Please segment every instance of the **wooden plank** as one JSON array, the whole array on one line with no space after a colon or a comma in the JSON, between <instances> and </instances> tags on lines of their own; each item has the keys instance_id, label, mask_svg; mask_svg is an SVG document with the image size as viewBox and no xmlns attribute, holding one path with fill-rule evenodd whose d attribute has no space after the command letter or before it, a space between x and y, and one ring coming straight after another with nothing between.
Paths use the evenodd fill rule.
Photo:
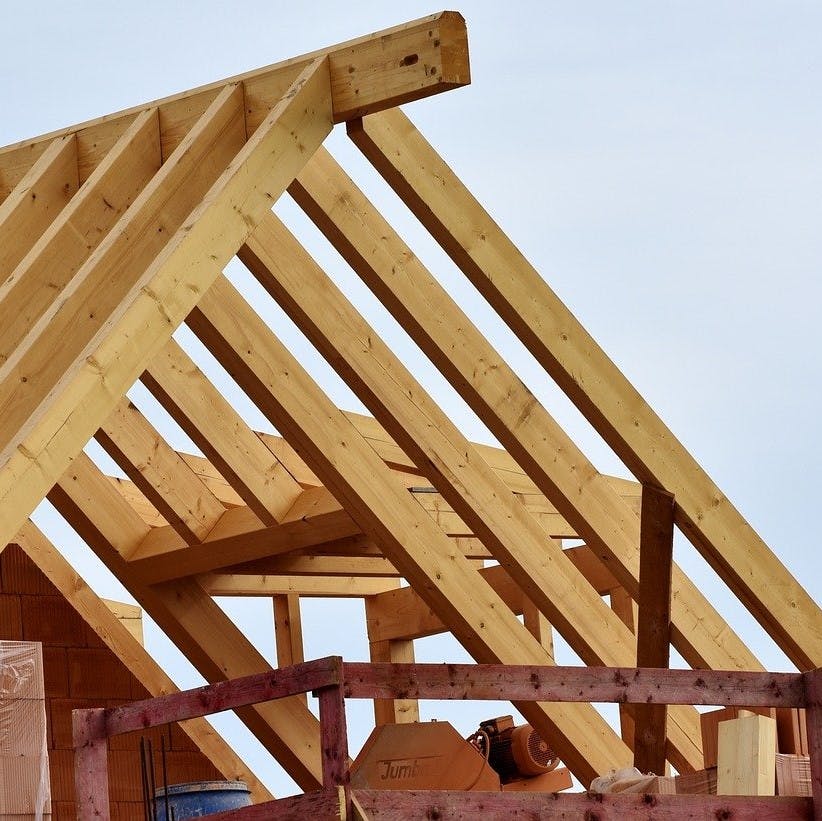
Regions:
<instances>
[{"instance_id":1,"label":"wooden plank","mask_svg":"<svg viewBox=\"0 0 822 821\"><path fill-rule=\"evenodd\" d=\"M454 552L446 536L424 515L393 472L381 460L227 281L217 281L186 321L262 411L304 457L312 469L364 530L379 542L385 554L450 627L459 641L480 661L547 661L549 656L463 557ZM560 712L543 704L520 706L533 725L545 733L571 769L585 776L624 761L628 753L594 710L581 705Z\"/></svg>"},{"instance_id":2,"label":"wooden plank","mask_svg":"<svg viewBox=\"0 0 822 821\"><path fill-rule=\"evenodd\" d=\"M301 555L296 555L292 552L285 555L244 564L226 567L223 572L234 574L335 576L370 577L379 577L390 578L400 576L399 572L386 557L364 557Z\"/></svg>"},{"instance_id":3,"label":"wooden plank","mask_svg":"<svg viewBox=\"0 0 822 821\"><path fill-rule=\"evenodd\" d=\"M137 115L121 137L83 186L39 237L30 251L0 287L0 300L5 320L0 328L0 362L5 361L112 228L158 170L162 161L159 138L159 125L156 109L149 109Z\"/></svg>"},{"instance_id":4,"label":"wooden plank","mask_svg":"<svg viewBox=\"0 0 822 821\"><path fill-rule=\"evenodd\" d=\"M227 400L205 376L179 345L172 338L141 377L144 384L250 507L264 524L272 525L281 520L301 492L299 484L252 430Z\"/></svg>"},{"instance_id":5,"label":"wooden plank","mask_svg":"<svg viewBox=\"0 0 822 821\"><path fill-rule=\"evenodd\" d=\"M217 681L268 671L271 667L236 626L196 583L184 579L167 588L142 586L128 571L124 558L141 540L145 525L85 454L81 453L74 461L71 469L50 492L49 499L104 563L207 680ZM303 705L290 699L238 710L241 719L303 789L316 789L320 782L320 764L318 750L319 729L316 720Z\"/></svg>"},{"instance_id":6,"label":"wooden plank","mask_svg":"<svg viewBox=\"0 0 822 821\"><path fill-rule=\"evenodd\" d=\"M298 819L322 819L322 821L347 821L350 817L345 810L345 796L343 790L320 790L238 809L211 814L210 821L280 821L294 821Z\"/></svg>"},{"instance_id":7,"label":"wooden plank","mask_svg":"<svg viewBox=\"0 0 822 821\"><path fill-rule=\"evenodd\" d=\"M509 821L512 817L522 821L542 821L546 819L596 819L600 821L623 821L627 819L646 819L650 821L680 821L684 818L708 820L724 818L740 821L809 821L813 816L811 799L798 797L763 798L721 797L706 795L681 796L671 795L570 794L410 791L357 790L352 793L370 819L435 818L439 821L467 821L478 818L494 821Z\"/></svg>"},{"instance_id":8,"label":"wooden plank","mask_svg":"<svg viewBox=\"0 0 822 821\"><path fill-rule=\"evenodd\" d=\"M336 598L358 598L380 594L397 588L399 580L389 578L304 576L247 575L243 574L211 573L198 577L199 582L211 596L267 596L294 594L303 597Z\"/></svg>"},{"instance_id":9,"label":"wooden plank","mask_svg":"<svg viewBox=\"0 0 822 821\"><path fill-rule=\"evenodd\" d=\"M47 229L78 189L77 154L76 139L71 135L53 139L30 169L0 205L0 282L4 282L35 243L40 234Z\"/></svg>"},{"instance_id":10,"label":"wooden plank","mask_svg":"<svg viewBox=\"0 0 822 821\"><path fill-rule=\"evenodd\" d=\"M200 542L205 538L225 511L224 507L180 456L132 403L126 398L120 401L95 435L98 442L186 542Z\"/></svg>"},{"instance_id":11,"label":"wooden plank","mask_svg":"<svg viewBox=\"0 0 822 821\"><path fill-rule=\"evenodd\" d=\"M654 668L614 668L480 664L423 664L405 665L346 662L343 667L346 692L348 698L388 698L401 693L407 696L426 699L533 700L573 703L581 701L637 704L648 703L711 705L795 706L805 703L803 674L724 671L669 670Z\"/></svg>"},{"instance_id":12,"label":"wooden plank","mask_svg":"<svg viewBox=\"0 0 822 821\"><path fill-rule=\"evenodd\" d=\"M80 183L86 179L125 129L132 118L146 107L158 107L162 126L163 157L167 157L224 85L242 83L247 88L247 115L249 136L286 92L296 77L318 57L329 56L334 122L340 122L353 116L436 94L469 83L467 32L464 19L457 12L441 12L262 68L36 138L0 149L0 202L25 173L51 138L76 133L80 149Z\"/></svg>"},{"instance_id":13,"label":"wooden plank","mask_svg":"<svg viewBox=\"0 0 822 821\"><path fill-rule=\"evenodd\" d=\"M132 702L105 710L105 735L112 736L163 725L173 721L183 721L272 700L276 700L330 686L339 681L340 660L335 657L329 657L280 670L272 670L262 673L214 683L162 696Z\"/></svg>"},{"instance_id":14,"label":"wooden plank","mask_svg":"<svg viewBox=\"0 0 822 821\"><path fill-rule=\"evenodd\" d=\"M822 665L822 611L657 415L465 187L401 112L394 111L363 120L350 131L354 140L452 258L639 480L665 489L676 496L676 521L708 562L800 669Z\"/></svg>"},{"instance_id":15,"label":"wooden plank","mask_svg":"<svg viewBox=\"0 0 822 821\"><path fill-rule=\"evenodd\" d=\"M245 135L242 117L243 101L242 87L235 86L225 89L119 220L48 308L28 330L24 337L0 368L0 408L8 424L0 443L0 461L7 457L13 437L27 434L38 419L37 412L48 396L66 377L76 359L105 328L123 301L133 297L134 291L145 283L142 276L152 261L168 243L223 170L242 147Z\"/></svg>"},{"instance_id":16,"label":"wooden plank","mask_svg":"<svg viewBox=\"0 0 822 821\"><path fill-rule=\"evenodd\" d=\"M283 553L343 537L358 534L361 530L335 501L331 510L306 511L295 506L285 516L280 524L265 528L250 508L240 507L227 511L201 544L188 546L171 528L156 528L148 534L130 559L130 572L150 582L166 581Z\"/></svg>"},{"instance_id":17,"label":"wooden plank","mask_svg":"<svg viewBox=\"0 0 822 821\"><path fill-rule=\"evenodd\" d=\"M326 151L321 149L289 188L292 196L515 459L558 510L634 596L638 595L639 553L639 519L541 405L437 281ZM691 666L733 669L761 669L759 662L683 572L675 570L674 644Z\"/></svg>"},{"instance_id":18,"label":"wooden plank","mask_svg":"<svg viewBox=\"0 0 822 821\"><path fill-rule=\"evenodd\" d=\"M300 609L299 596L294 594L280 594L272 597L277 658L277 666L281 668L304 662L303 642Z\"/></svg>"},{"instance_id":19,"label":"wooden plank","mask_svg":"<svg viewBox=\"0 0 822 821\"><path fill-rule=\"evenodd\" d=\"M718 728L717 795L762 795L773 796L775 792L776 744L776 724L774 719L756 714L750 714L720 723Z\"/></svg>"},{"instance_id":20,"label":"wooden plank","mask_svg":"<svg viewBox=\"0 0 822 821\"><path fill-rule=\"evenodd\" d=\"M328 789L349 785L349 765L345 700L342 687L338 684L319 688L314 693L318 700L321 734L323 788ZM339 658L337 664L342 664Z\"/></svg>"},{"instance_id":21,"label":"wooden plank","mask_svg":"<svg viewBox=\"0 0 822 821\"><path fill-rule=\"evenodd\" d=\"M27 522L15 540L31 560L38 567L105 644L153 696L175 692L178 688L163 669L147 652L140 641L133 636L120 616L139 611L136 606L110 602L100 599L34 524ZM226 778L242 780L248 784L254 798L259 801L271 798L271 794L236 753L205 720L194 719L179 726ZM116 605L117 611L112 613L112 605Z\"/></svg>"},{"instance_id":22,"label":"wooden plank","mask_svg":"<svg viewBox=\"0 0 822 821\"><path fill-rule=\"evenodd\" d=\"M317 63L301 74L286 98L276 105L183 226L140 277L133 297L118 308L116 320L106 327L106 334L75 362L77 369L63 391L46 402L29 436L20 435L29 424L11 434L14 451L0 471L0 542L10 538L147 364L169 339L173 331L263 215L331 129L327 66Z\"/></svg>"},{"instance_id":23,"label":"wooden plank","mask_svg":"<svg viewBox=\"0 0 822 821\"><path fill-rule=\"evenodd\" d=\"M637 651L636 662L639 667L668 667L670 651L671 586L673 556L674 502L673 495L644 484L642 492L640 547L640 590L637 635ZM634 712L634 766L644 773L665 774L666 728L667 710L666 705L636 705Z\"/></svg>"},{"instance_id":24,"label":"wooden plank","mask_svg":"<svg viewBox=\"0 0 822 821\"><path fill-rule=\"evenodd\" d=\"M314 345L449 502L536 605L545 614L587 664L624 665L634 662L635 646L632 636L563 553L559 544L545 537L544 530L486 463L468 441L281 222L272 214L264 217L238 256Z\"/></svg>"},{"instance_id":25,"label":"wooden plank","mask_svg":"<svg viewBox=\"0 0 822 821\"><path fill-rule=\"evenodd\" d=\"M609 596L612 609L623 621L630 630L635 631L637 622L637 605L624 588L619 587L609 591ZM635 727L633 714L627 705L619 704L620 730L621 736L629 747L634 748L634 737ZM704 757L704 732L702 736L703 744L703 759Z\"/></svg>"},{"instance_id":26,"label":"wooden plank","mask_svg":"<svg viewBox=\"0 0 822 821\"><path fill-rule=\"evenodd\" d=\"M552 629L551 624L541 611L528 598L524 597L522 606L523 614L523 622L525 626L547 651L552 662L555 663Z\"/></svg>"}]
</instances>

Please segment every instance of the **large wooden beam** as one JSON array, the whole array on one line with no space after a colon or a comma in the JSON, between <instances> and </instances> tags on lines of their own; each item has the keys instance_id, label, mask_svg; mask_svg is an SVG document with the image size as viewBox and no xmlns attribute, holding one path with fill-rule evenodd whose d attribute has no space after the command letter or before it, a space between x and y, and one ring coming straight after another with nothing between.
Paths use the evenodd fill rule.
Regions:
<instances>
[{"instance_id":1,"label":"large wooden beam","mask_svg":"<svg viewBox=\"0 0 822 821\"><path fill-rule=\"evenodd\" d=\"M400 111L365 119L350 130L354 140L452 258L640 481L663 488L676 497L676 521L711 565L799 668L822 665L822 611L657 415L466 188Z\"/></svg>"},{"instance_id":2,"label":"large wooden beam","mask_svg":"<svg viewBox=\"0 0 822 821\"><path fill-rule=\"evenodd\" d=\"M40 234L47 229L78 188L77 145L75 138L70 135L53 139L45 145L43 153L0 206L0 283L5 282L13 270L35 243Z\"/></svg>"},{"instance_id":3,"label":"large wooden beam","mask_svg":"<svg viewBox=\"0 0 822 821\"><path fill-rule=\"evenodd\" d=\"M181 580L167 587L143 585L132 576L124 559L144 537L147 528L85 454L81 453L50 493L49 499L72 526L204 677L211 682L267 671L270 666L242 633L194 580ZM299 701L283 700L259 705L238 713L249 728L303 789L316 789L320 782L319 730L316 720Z\"/></svg>"},{"instance_id":4,"label":"large wooden beam","mask_svg":"<svg viewBox=\"0 0 822 821\"><path fill-rule=\"evenodd\" d=\"M638 595L639 559L639 520L526 387L438 282L327 152L321 149L289 188L292 196L439 369L548 498L634 596ZM677 570L673 586L677 592L674 618L676 647L692 666L751 669L761 668L756 658L682 572Z\"/></svg>"},{"instance_id":5,"label":"large wooden beam","mask_svg":"<svg viewBox=\"0 0 822 821\"><path fill-rule=\"evenodd\" d=\"M670 494L650 486L643 486L642 499L640 555L640 590L637 635L636 666L667 668L669 664L670 646L671 583L673 557L674 513L674 499ZM634 764L640 771L665 775L665 732L667 707L663 704L636 705L634 715Z\"/></svg>"},{"instance_id":6,"label":"large wooden beam","mask_svg":"<svg viewBox=\"0 0 822 821\"><path fill-rule=\"evenodd\" d=\"M55 393L47 391L34 414L9 426L0 475L0 542L9 540L131 385L225 265L331 129L329 77L326 62L318 61L300 75L288 95L272 111L227 167L183 225L136 279L135 288L101 327L102 337L93 339L58 380L62 390ZM213 114L230 101L222 99ZM80 305L85 316L91 305ZM48 384L38 383L38 395ZM51 344L58 341L50 328Z\"/></svg>"},{"instance_id":7,"label":"large wooden beam","mask_svg":"<svg viewBox=\"0 0 822 821\"><path fill-rule=\"evenodd\" d=\"M105 601L99 598L41 531L28 521L14 540L105 644L153 696L157 696L177 692L178 688L167 674L116 616ZM265 800L272 797L270 793L232 748L204 719L194 719L180 723L180 727L223 774L226 778L243 780L248 784L255 800Z\"/></svg>"},{"instance_id":8,"label":"large wooden beam","mask_svg":"<svg viewBox=\"0 0 822 821\"><path fill-rule=\"evenodd\" d=\"M207 378L179 345L172 338L141 377L146 386L261 520L265 524L272 525L281 520L301 493L301 487L232 406Z\"/></svg>"},{"instance_id":9,"label":"large wooden beam","mask_svg":"<svg viewBox=\"0 0 822 821\"><path fill-rule=\"evenodd\" d=\"M0 149L0 202L56 136L76 133L79 153L80 183L84 182L134 117L146 107L157 107L160 113L163 156L168 157L191 126L225 84L243 83L247 90L247 119L249 136L288 89L297 76L316 58L328 55L332 90L333 118L337 122L468 84L470 80L467 33L464 19L457 12L442 12L188 91L31 140Z\"/></svg>"},{"instance_id":10,"label":"large wooden beam","mask_svg":"<svg viewBox=\"0 0 822 821\"><path fill-rule=\"evenodd\" d=\"M152 503L184 540L195 543L203 540L225 512L225 508L182 458L129 400L125 397L95 435L98 442Z\"/></svg>"},{"instance_id":11,"label":"large wooden beam","mask_svg":"<svg viewBox=\"0 0 822 821\"><path fill-rule=\"evenodd\" d=\"M49 226L37 237L37 241L0 288L0 299L4 320L0 328L0 362L4 362L53 302L158 170L162 162L159 138L159 125L156 109L150 109L137 115L91 176Z\"/></svg>"},{"instance_id":12,"label":"large wooden beam","mask_svg":"<svg viewBox=\"0 0 822 821\"><path fill-rule=\"evenodd\" d=\"M218 280L186 321L283 435L292 442L328 488L364 530L379 542L387 556L449 626L457 638L479 661L528 658L543 664L550 662L546 652L463 557L457 554L433 521L420 510L396 475L387 467L227 281ZM565 761L584 779L631 756L592 708L556 711L551 705L523 705L519 708L548 736Z\"/></svg>"}]
</instances>

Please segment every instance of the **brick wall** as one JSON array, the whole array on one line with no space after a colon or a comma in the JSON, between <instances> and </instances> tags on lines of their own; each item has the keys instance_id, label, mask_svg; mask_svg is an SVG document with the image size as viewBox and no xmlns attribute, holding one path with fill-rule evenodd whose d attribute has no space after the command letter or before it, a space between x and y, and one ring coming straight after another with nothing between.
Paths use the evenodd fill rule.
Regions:
<instances>
[{"instance_id":1,"label":"brick wall","mask_svg":"<svg viewBox=\"0 0 822 821\"><path fill-rule=\"evenodd\" d=\"M0 640L42 641L53 815L55 821L75 820L71 729L71 712L74 708L112 706L148 697L148 692L96 635L18 546L10 545L0 555ZM128 734L110 740L109 771L113 821L143 821L140 755L140 734ZM160 763L161 738L165 740L168 783L219 779L223 777L177 726L173 725L147 732L155 751L155 780L159 786L162 782Z\"/></svg>"}]
</instances>

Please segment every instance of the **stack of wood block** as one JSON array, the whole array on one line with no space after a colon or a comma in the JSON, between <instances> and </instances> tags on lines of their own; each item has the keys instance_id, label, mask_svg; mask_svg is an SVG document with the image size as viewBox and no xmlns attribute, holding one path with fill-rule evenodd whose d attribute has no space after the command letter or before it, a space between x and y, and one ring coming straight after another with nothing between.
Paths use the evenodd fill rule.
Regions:
<instances>
[{"instance_id":1,"label":"stack of wood block","mask_svg":"<svg viewBox=\"0 0 822 821\"><path fill-rule=\"evenodd\" d=\"M701 714L701 721L704 761L706 767L718 766L718 793L723 794L768 795L770 794L810 796L810 774L805 710L792 708L726 708Z\"/></svg>"},{"instance_id":2,"label":"stack of wood block","mask_svg":"<svg viewBox=\"0 0 822 821\"><path fill-rule=\"evenodd\" d=\"M46 738L46 708L43 671L42 649L40 643L23 641L0 641L0 815L6 821L48 818L51 812L48 760Z\"/></svg>"}]
</instances>

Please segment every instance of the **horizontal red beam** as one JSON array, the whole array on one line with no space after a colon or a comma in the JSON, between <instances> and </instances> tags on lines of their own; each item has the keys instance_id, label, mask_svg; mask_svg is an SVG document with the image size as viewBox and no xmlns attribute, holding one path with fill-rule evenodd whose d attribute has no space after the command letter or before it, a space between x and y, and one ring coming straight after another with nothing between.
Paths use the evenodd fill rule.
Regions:
<instances>
[{"instance_id":1,"label":"horizontal red beam","mask_svg":"<svg viewBox=\"0 0 822 821\"><path fill-rule=\"evenodd\" d=\"M343 663L344 696L348 698L497 700L520 701L645 703L790 707L805 707L805 692L802 674L642 668L565 667L451 664Z\"/></svg>"},{"instance_id":2,"label":"horizontal red beam","mask_svg":"<svg viewBox=\"0 0 822 821\"><path fill-rule=\"evenodd\" d=\"M266 672L128 704L105 710L105 735L110 736L207 715L340 684L341 662L340 657L327 657L322 659Z\"/></svg>"},{"instance_id":3,"label":"horizontal red beam","mask_svg":"<svg viewBox=\"0 0 822 821\"><path fill-rule=\"evenodd\" d=\"M279 819L290 821L294 819L317 819L317 821L332 821L344 819L345 799L339 788L318 791L262 803L238 809L209 814L209 821L275 821Z\"/></svg>"},{"instance_id":4,"label":"horizontal red beam","mask_svg":"<svg viewBox=\"0 0 822 821\"><path fill-rule=\"evenodd\" d=\"M811 821L813 817L812 799L799 797L757 797L704 795L682 796L673 795L559 794L445 791L390 791L356 790L351 793L369 819L426 818L441 821L463 821L470 818L481 818L485 821L508 821L512 818L529 821L553 818L595 819L599 821L625 821L629 819L646 819L656 821L680 821L685 818L702 819L732 819L736 821Z\"/></svg>"}]
</instances>

